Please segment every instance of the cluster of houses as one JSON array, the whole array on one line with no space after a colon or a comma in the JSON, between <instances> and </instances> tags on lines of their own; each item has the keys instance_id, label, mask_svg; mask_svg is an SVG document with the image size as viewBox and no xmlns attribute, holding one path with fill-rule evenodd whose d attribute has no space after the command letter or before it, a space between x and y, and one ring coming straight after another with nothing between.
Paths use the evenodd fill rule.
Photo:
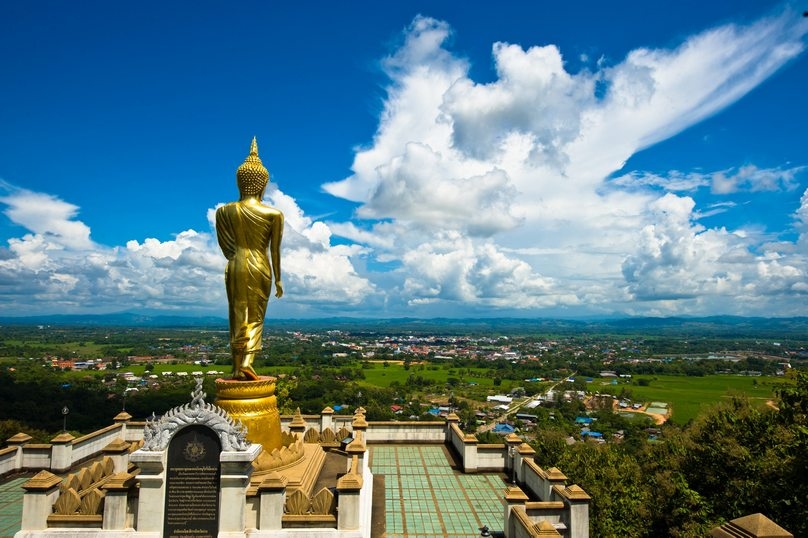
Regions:
<instances>
[{"instance_id":1,"label":"cluster of houses","mask_svg":"<svg viewBox=\"0 0 808 538\"><path fill-rule=\"evenodd\" d=\"M86 370L90 369L101 370L106 370L106 364L100 359L75 360L67 358L51 357L50 362L52 367L62 370Z\"/></svg>"}]
</instances>

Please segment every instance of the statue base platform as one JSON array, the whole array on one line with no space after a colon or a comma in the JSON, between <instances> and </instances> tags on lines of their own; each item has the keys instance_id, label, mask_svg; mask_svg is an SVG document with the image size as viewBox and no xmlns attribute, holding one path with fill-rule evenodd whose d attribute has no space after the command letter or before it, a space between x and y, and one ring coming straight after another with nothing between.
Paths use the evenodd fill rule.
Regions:
<instances>
[{"instance_id":1,"label":"statue base platform","mask_svg":"<svg viewBox=\"0 0 808 538\"><path fill-rule=\"evenodd\" d=\"M214 403L229 413L232 418L242 423L247 429L247 438L250 442L262 445L263 451L253 464L257 472L284 469L305 458L305 453L302 441L289 433L281 433L280 418L275 394L276 378L269 376L260 376L258 380L216 379L217 397Z\"/></svg>"}]
</instances>

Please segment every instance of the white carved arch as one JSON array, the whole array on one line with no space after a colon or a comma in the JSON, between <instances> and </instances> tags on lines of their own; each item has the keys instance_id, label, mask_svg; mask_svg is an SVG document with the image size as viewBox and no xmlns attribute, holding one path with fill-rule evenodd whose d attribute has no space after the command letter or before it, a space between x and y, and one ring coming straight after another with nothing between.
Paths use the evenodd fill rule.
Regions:
<instances>
[{"instance_id":1,"label":"white carved arch","mask_svg":"<svg viewBox=\"0 0 808 538\"><path fill-rule=\"evenodd\" d=\"M190 425L200 425L207 426L215 432L219 439L223 451L246 451L250 444L246 438L246 429L241 423L234 420L225 410L218 406L204 401L206 395L202 390L202 379L197 379L196 388L192 394L192 402L171 409L160 418L152 421L147 421L144 432L144 443L141 450L148 451L159 451L166 450L170 441L177 432Z\"/></svg>"}]
</instances>

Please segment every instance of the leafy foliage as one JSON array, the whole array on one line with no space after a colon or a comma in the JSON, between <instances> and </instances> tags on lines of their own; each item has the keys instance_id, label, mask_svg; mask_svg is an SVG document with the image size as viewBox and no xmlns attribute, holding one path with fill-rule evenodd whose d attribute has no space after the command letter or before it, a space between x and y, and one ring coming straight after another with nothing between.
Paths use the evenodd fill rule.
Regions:
<instances>
[{"instance_id":1,"label":"leafy foliage","mask_svg":"<svg viewBox=\"0 0 808 538\"><path fill-rule=\"evenodd\" d=\"M562 440L563 433L557 428L543 428L533 444L539 464L560 467L571 481L580 485L593 497L590 516L592 536L677 537L703 536L722 522L760 511L796 536L808 536L808 522L802 509L808 490L805 478L808 467L808 373L798 374L796 385L780 389L776 407L762 408L740 395L714 407L683 429L673 426L664 426L659 442L607 444L578 443L568 448Z\"/></svg>"},{"instance_id":2,"label":"leafy foliage","mask_svg":"<svg viewBox=\"0 0 808 538\"><path fill-rule=\"evenodd\" d=\"M576 443L562 454L557 466L574 482L588 485L584 487L592 498L590 523L592 536L601 536L639 537L648 535L651 517L650 490L639 486L643 481L643 470L634 458L618 449L606 444Z\"/></svg>"}]
</instances>

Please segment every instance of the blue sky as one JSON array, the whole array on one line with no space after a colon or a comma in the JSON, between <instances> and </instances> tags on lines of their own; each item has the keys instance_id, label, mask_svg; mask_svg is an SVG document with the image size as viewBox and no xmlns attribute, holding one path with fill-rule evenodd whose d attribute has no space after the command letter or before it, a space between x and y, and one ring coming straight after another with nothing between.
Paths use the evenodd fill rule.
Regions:
<instances>
[{"instance_id":1,"label":"blue sky","mask_svg":"<svg viewBox=\"0 0 808 538\"><path fill-rule=\"evenodd\" d=\"M272 181L265 200L286 213L283 259L285 296L270 305L268 317L369 316L382 317L688 315L808 316L808 157L805 150L808 116L807 3L743 2L638 2L446 2L151 2L45 2L0 4L0 213L0 315L131 311L226 315L223 268L212 222L214 208L236 198L235 173L255 135Z\"/></svg>"}]
</instances>

